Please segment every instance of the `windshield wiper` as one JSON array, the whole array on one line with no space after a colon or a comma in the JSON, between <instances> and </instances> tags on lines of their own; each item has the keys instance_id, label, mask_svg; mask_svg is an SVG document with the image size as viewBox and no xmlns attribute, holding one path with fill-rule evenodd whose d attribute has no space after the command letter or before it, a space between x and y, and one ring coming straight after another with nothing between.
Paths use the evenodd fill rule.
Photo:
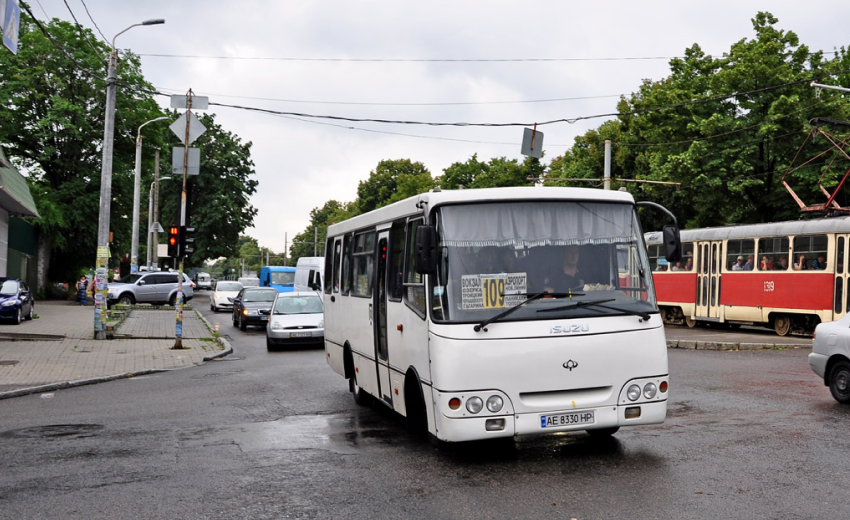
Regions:
<instances>
[{"instance_id":1,"label":"windshield wiper","mask_svg":"<svg viewBox=\"0 0 850 520\"><path fill-rule=\"evenodd\" d=\"M523 302L500 313L474 326L474 331L478 332L483 329L487 333L486 325L497 321L509 315L523 306L533 301L541 298L545 296L555 297L553 298L583 295L583 293L552 293L545 291L528 296L530 294L513 294L510 296L527 296L528 298ZM503 297L506 295L499 295Z\"/></svg>"},{"instance_id":2,"label":"windshield wiper","mask_svg":"<svg viewBox=\"0 0 850 520\"><path fill-rule=\"evenodd\" d=\"M614 298L601 300L582 301L571 304L553 308L545 309L540 309L536 312L553 312L567 310L587 306L594 306L635 315L640 317L644 320L650 320L650 313L643 311L637 311L604 305L604 304L615 300Z\"/></svg>"}]
</instances>

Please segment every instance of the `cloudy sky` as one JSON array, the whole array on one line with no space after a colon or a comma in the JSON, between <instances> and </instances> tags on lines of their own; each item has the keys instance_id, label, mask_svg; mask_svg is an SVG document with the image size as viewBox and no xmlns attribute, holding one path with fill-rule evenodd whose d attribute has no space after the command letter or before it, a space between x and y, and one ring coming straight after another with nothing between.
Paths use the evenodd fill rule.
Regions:
<instances>
[{"instance_id":1,"label":"cloudy sky","mask_svg":"<svg viewBox=\"0 0 850 520\"><path fill-rule=\"evenodd\" d=\"M668 75L667 61L697 42L707 54L720 55L739 39L753 37L751 18L764 9L778 17L780 28L793 31L812 49L828 51L850 44L848 0L798 1L641 1L580 2L541 0L324 1L199 1L31 0L32 11L40 18L75 19L110 40L128 26L152 18L165 18L165 25L134 28L117 39L116 46L141 54L144 77L162 92L181 94L191 88L195 94L209 96L210 102L316 115L433 122L526 123L615 112L618 95L634 92L644 78L656 80ZM383 159L409 159L422 162L436 177L449 165L478 153L479 160L502 157L521 159L522 128L429 127L417 125L353 123L267 114L220 106L211 106L223 128L252 143L258 189L251 202L258 210L254 227L245 231L262 245L282 252L286 240L307 228L310 211L331 199L353 201L357 187ZM562 123L543 127L545 155L550 159L562 154L577 136L605 121L600 118L574 124Z\"/></svg>"}]
</instances>

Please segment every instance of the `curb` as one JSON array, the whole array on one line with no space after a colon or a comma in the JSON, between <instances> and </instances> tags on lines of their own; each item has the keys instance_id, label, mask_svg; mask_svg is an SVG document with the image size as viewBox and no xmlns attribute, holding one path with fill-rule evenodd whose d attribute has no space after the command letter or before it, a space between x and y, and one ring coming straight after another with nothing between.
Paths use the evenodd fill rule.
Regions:
<instances>
[{"instance_id":1,"label":"curb","mask_svg":"<svg viewBox=\"0 0 850 520\"><path fill-rule=\"evenodd\" d=\"M209 361L229 355L233 353L233 349L229 342L220 335L214 338L224 349L223 351L215 355L203 358L203 361ZM198 317L200 318L210 331L214 331L213 327L200 312L198 309L193 309Z\"/></svg>"},{"instance_id":2,"label":"curb","mask_svg":"<svg viewBox=\"0 0 850 520\"><path fill-rule=\"evenodd\" d=\"M65 339L66 335L33 333L18 333L4 332L0 334L0 341L61 341Z\"/></svg>"},{"instance_id":3,"label":"curb","mask_svg":"<svg viewBox=\"0 0 850 520\"><path fill-rule=\"evenodd\" d=\"M728 351L753 350L774 350L797 349L811 349L811 346L799 345L765 344L767 343L744 343L722 342L688 341L690 340L667 340L667 348L673 348L691 350L705 350Z\"/></svg>"}]
</instances>

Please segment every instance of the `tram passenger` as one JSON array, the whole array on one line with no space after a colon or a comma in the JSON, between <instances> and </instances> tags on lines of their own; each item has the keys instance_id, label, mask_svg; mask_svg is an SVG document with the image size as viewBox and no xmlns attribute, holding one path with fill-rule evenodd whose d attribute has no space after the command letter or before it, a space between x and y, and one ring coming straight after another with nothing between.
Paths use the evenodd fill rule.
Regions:
<instances>
[{"instance_id":1,"label":"tram passenger","mask_svg":"<svg viewBox=\"0 0 850 520\"><path fill-rule=\"evenodd\" d=\"M764 255L761 260L761 262L759 268L761 270L770 270L772 269L770 265L773 261L769 259L767 255Z\"/></svg>"},{"instance_id":2,"label":"tram passenger","mask_svg":"<svg viewBox=\"0 0 850 520\"><path fill-rule=\"evenodd\" d=\"M736 262L733 264L731 269L734 271L743 271L745 263L744 262L744 257L739 255L736 259Z\"/></svg>"},{"instance_id":3,"label":"tram passenger","mask_svg":"<svg viewBox=\"0 0 850 520\"><path fill-rule=\"evenodd\" d=\"M685 270L683 266L682 265L681 261L677 261L673 267L672 266L671 271L683 271Z\"/></svg>"},{"instance_id":4,"label":"tram passenger","mask_svg":"<svg viewBox=\"0 0 850 520\"><path fill-rule=\"evenodd\" d=\"M782 256L779 260L779 264L775 267L776 270L780 270L787 271L789 267L787 255L786 256Z\"/></svg>"},{"instance_id":5,"label":"tram passenger","mask_svg":"<svg viewBox=\"0 0 850 520\"><path fill-rule=\"evenodd\" d=\"M812 261L811 269L822 270L826 269L826 258L824 254L818 254L817 259Z\"/></svg>"},{"instance_id":6,"label":"tram passenger","mask_svg":"<svg viewBox=\"0 0 850 520\"><path fill-rule=\"evenodd\" d=\"M807 260L804 254L799 254L798 261L793 264L793 270L808 270ZM813 261L813 265L816 265L817 260Z\"/></svg>"},{"instance_id":7,"label":"tram passenger","mask_svg":"<svg viewBox=\"0 0 850 520\"><path fill-rule=\"evenodd\" d=\"M748 255L748 259L744 265L744 270L747 271L752 271L754 267L755 262L754 261L754 256L752 255Z\"/></svg>"},{"instance_id":8,"label":"tram passenger","mask_svg":"<svg viewBox=\"0 0 850 520\"><path fill-rule=\"evenodd\" d=\"M687 261L684 268L687 271L692 271L693 269L693 259L692 257L688 257ZM688 252L688 255L691 255L691 252Z\"/></svg>"}]
</instances>

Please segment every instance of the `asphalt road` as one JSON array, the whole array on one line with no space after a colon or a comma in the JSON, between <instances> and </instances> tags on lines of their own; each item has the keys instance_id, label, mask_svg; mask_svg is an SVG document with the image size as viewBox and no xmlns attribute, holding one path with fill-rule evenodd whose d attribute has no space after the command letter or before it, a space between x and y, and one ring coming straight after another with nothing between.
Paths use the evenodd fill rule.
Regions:
<instances>
[{"instance_id":1,"label":"asphalt road","mask_svg":"<svg viewBox=\"0 0 850 520\"><path fill-rule=\"evenodd\" d=\"M210 315L201 295L194 301L232 342L235 353L228 359L178 371L0 401L0 518L317 518L421 519L534 518L842 518L850 511L847 497L850 407L838 405L806 365L807 349L708 352L670 349L671 397L667 422L659 426L621 430L610 442L593 442L583 433L524 438L511 442L465 444L445 451L432 448L425 439L407 434L402 419L383 409L356 407L344 381L327 367L322 350L266 352L262 330L238 331L224 314Z\"/></svg>"}]
</instances>

